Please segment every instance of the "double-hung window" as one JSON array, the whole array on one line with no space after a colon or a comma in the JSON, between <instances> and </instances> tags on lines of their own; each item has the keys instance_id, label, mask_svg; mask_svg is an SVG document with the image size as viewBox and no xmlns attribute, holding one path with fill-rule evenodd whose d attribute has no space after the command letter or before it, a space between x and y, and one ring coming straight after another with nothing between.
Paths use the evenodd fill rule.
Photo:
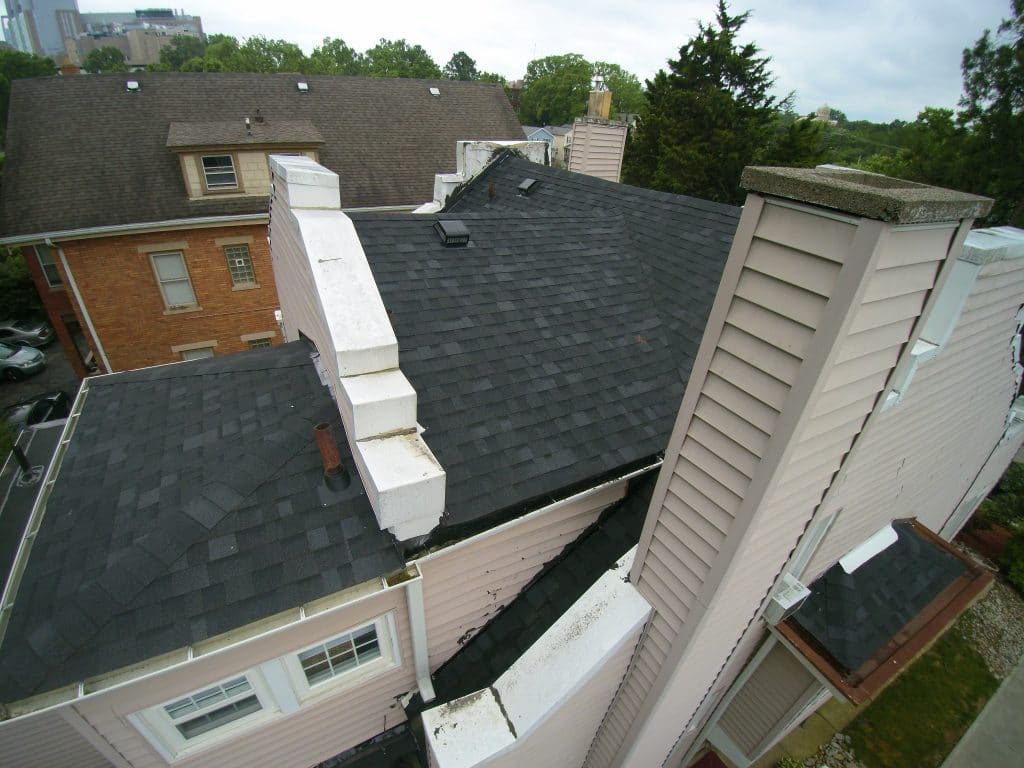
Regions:
<instances>
[{"instance_id":1,"label":"double-hung window","mask_svg":"<svg viewBox=\"0 0 1024 768\"><path fill-rule=\"evenodd\" d=\"M183 256L182 252L152 253L152 262L166 307L170 310L194 307L197 302Z\"/></svg>"},{"instance_id":2,"label":"double-hung window","mask_svg":"<svg viewBox=\"0 0 1024 768\"><path fill-rule=\"evenodd\" d=\"M48 286L54 288L63 286L63 282L53 256L53 248L47 245L43 244L34 246L34 250Z\"/></svg>"},{"instance_id":3,"label":"double-hung window","mask_svg":"<svg viewBox=\"0 0 1024 768\"><path fill-rule=\"evenodd\" d=\"M143 732L166 759L173 760L200 749L233 733L250 727L272 715L277 708L264 679L257 671L250 671L184 695L129 716L130 720Z\"/></svg>"},{"instance_id":4,"label":"double-hung window","mask_svg":"<svg viewBox=\"0 0 1024 768\"><path fill-rule=\"evenodd\" d=\"M381 658L381 650L376 625L370 625L319 644L298 654L298 660L309 687L311 687Z\"/></svg>"},{"instance_id":5,"label":"double-hung window","mask_svg":"<svg viewBox=\"0 0 1024 768\"><path fill-rule=\"evenodd\" d=\"M236 173L231 155L206 155L201 158L206 187L211 190L238 188Z\"/></svg>"}]
</instances>

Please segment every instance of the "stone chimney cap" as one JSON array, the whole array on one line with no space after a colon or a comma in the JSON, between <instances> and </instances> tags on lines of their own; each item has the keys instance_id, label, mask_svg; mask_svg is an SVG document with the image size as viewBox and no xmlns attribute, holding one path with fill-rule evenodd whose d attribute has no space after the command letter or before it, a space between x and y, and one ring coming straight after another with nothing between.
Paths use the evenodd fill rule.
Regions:
<instances>
[{"instance_id":1,"label":"stone chimney cap","mask_svg":"<svg viewBox=\"0 0 1024 768\"><path fill-rule=\"evenodd\" d=\"M742 173L741 187L750 191L818 205L856 215L897 224L933 223L982 217L991 209L992 200L984 197L898 179L853 169L835 167L797 168L747 166Z\"/></svg>"}]
</instances>

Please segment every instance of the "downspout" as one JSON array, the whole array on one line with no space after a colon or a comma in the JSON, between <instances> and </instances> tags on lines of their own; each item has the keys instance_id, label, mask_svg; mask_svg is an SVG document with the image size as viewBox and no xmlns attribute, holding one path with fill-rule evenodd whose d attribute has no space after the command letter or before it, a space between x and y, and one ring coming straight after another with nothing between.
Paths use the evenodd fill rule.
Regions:
<instances>
[{"instance_id":1,"label":"downspout","mask_svg":"<svg viewBox=\"0 0 1024 768\"><path fill-rule=\"evenodd\" d=\"M423 589L423 577L415 563L411 563L404 573L411 577L405 583L416 679L419 693L425 704L434 700L436 696L432 683L430 671Z\"/></svg>"},{"instance_id":2,"label":"downspout","mask_svg":"<svg viewBox=\"0 0 1024 768\"><path fill-rule=\"evenodd\" d=\"M55 244L51 239L47 238L45 243L52 248L56 248L65 271L71 288L96 347L107 374L113 372L106 355L102 343L93 323L83 298L80 292L62 246Z\"/></svg>"}]
</instances>

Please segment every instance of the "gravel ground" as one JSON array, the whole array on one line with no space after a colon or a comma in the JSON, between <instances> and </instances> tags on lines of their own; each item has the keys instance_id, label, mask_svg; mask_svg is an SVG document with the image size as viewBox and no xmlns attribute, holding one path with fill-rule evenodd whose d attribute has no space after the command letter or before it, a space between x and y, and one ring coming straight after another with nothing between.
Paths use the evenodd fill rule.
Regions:
<instances>
[{"instance_id":1,"label":"gravel ground","mask_svg":"<svg viewBox=\"0 0 1024 768\"><path fill-rule=\"evenodd\" d=\"M815 755L803 761L803 765L807 768L818 768L823 765L829 768L865 768L864 764L857 760L850 746L848 737L841 733L836 733L829 742L822 746Z\"/></svg>"}]
</instances>

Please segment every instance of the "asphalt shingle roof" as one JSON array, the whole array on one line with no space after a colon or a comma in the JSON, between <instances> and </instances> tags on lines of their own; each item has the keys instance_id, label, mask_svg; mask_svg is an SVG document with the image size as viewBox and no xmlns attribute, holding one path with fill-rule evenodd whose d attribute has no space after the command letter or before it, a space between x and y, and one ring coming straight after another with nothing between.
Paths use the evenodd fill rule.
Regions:
<instances>
[{"instance_id":1,"label":"asphalt shingle roof","mask_svg":"<svg viewBox=\"0 0 1024 768\"><path fill-rule=\"evenodd\" d=\"M459 525L538 499L649 458L664 450L684 386L623 215L580 216L494 212L459 216L472 232L469 248L444 248L432 224L446 215L352 215L399 342L401 368L418 393L418 422L425 428L424 438L447 472L445 525Z\"/></svg>"},{"instance_id":2,"label":"asphalt shingle roof","mask_svg":"<svg viewBox=\"0 0 1024 768\"><path fill-rule=\"evenodd\" d=\"M966 565L916 532L909 521L892 524L899 537L895 543L848 575L837 562L810 586L811 594L791 619L808 634L848 673L856 670L878 652L947 587L968 571Z\"/></svg>"},{"instance_id":3,"label":"asphalt shingle roof","mask_svg":"<svg viewBox=\"0 0 1024 768\"><path fill-rule=\"evenodd\" d=\"M172 148L197 147L223 145L254 145L273 144L318 145L323 143L323 137L310 119L295 120L279 119L269 122L259 122L251 116L248 130L243 120L170 122L166 145Z\"/></svg>"},{"instance_id":4,"label":"asphalt shingle roof","mask_svg":"<svg viewBox=\"0 0 1024 768\"><path fill-rule=\"evenodd\" d=\"M275 133L279 121L309 121L325 142L319 150L320 162L340 175L342 202L345 207L419 204L432 199L434 174L454 171L456 141L474 139L523 139L522 130L502 89L497 85L452 81L238 73L140 73L25 79L12 82L0 218L0 233L7 236L203 216L267 212L267 197L188 200L177 154L166 145L171 123L234 121L240 127L245 117L255 118L257 108L265 121L260 131ZM141 83L138 92L126 91L127 79ZM300 93L295 84L308 81L309 93ZM432 85L441 89L439 98L428 93Z\"/></svg>"},{"instance_id":5,"label":"asphalt shingle roof","mask_svg":"<svg viewBox=\"0 0 1024 768\"><path fill-rule=\"evenodd\" d=\"M446 209L450 213L513 211L526 213L559 212L568 215L621 214L626 220L638 265L647 277L656 311L665 324L666 332L684 381L688 379L739 219L740 208L699 199L634 187L532 163L510 152L487 168L453 196ZM527 177L541 182L530 196L517 195L518 185ZM489 196L492 182L494 197Z\"/></svg>"},{"instance_id":6,"label":"asphalt shingle roof","mask_svg":"<svg viewBox=\"0 0 1024 768\"><path fill-rule=\"evenodd\" d=\"M326 489L312 427L322 421L332 422L346 464L352 467L337 409L314 369L306 343L298 342L251 352L117 374L91 380L83 410L66 453L22 581L0 655L0 700L12 701L150 658L300 605L400 567L402 560L391 536L380 531L356 472L345 490Z\"/></svg>"}]
</instances>

